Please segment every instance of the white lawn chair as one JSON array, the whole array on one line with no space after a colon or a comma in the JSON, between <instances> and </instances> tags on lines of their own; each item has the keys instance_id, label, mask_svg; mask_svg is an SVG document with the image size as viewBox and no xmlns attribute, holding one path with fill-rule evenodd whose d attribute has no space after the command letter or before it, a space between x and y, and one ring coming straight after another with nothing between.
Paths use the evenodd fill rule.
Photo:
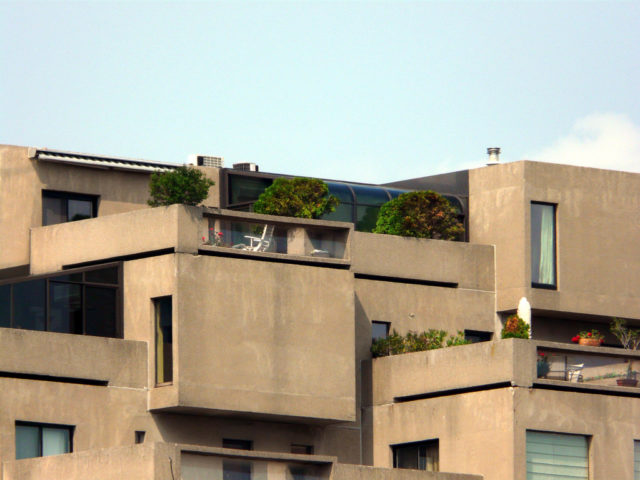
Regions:
<instances>
[{"instance_id":1,"label":"white lawn chair","mask_svg":"<svg viewBox=\"0 0 640 480\"><path fill-rule=\"evenodd\" d=\"M273 236L274 229L274 225L265 224L261 237L245 235L245 238L250 240L250 244L247 248L248 250L256 252L262 252L266 251L269 247L271 243Z\"/></svg>"}]
</instances>

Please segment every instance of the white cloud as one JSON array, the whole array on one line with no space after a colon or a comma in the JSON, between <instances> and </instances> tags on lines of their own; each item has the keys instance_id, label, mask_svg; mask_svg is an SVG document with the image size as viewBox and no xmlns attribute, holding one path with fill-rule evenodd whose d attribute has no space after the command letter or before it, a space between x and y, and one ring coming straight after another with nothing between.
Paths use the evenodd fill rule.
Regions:
<instances>
[{"instance_id":1,"label":"white cloud","mask_svg":"<svg viewBox=\"0 0 640 480\"><path fill-rule=\"evenodd\" d=\"M640 172L640 126L636 125L625 115L610 113L589 115L576 121L568 135L562 137L549 147L531 155L524 158L540 161L625 171Z\"/></svg>"}]
</instances>

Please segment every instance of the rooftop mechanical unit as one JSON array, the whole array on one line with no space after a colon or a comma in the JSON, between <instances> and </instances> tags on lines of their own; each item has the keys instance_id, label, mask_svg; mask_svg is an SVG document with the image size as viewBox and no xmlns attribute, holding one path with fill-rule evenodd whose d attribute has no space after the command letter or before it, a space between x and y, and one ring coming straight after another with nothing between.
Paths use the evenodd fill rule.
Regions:
<instances>
[{"instance_id":1,"label":"rooftop mechanical unit","mask_svg":"<svg viewBox=\"0 0 640 480\"><path fill-rule=\"evenodd\" d=\"M195 164L199 166L221 168L223 168L224 164L224 159L223 157L204 155L193 154L189 156L189 162Z\"/></svg>"}]
</instances>

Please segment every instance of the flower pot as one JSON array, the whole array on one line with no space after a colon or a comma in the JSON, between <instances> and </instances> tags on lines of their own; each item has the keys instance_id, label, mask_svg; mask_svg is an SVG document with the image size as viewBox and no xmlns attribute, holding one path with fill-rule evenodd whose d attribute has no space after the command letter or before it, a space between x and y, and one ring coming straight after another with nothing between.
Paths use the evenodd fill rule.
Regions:
<instances>
[{"instance_id":1,"label":"flower pot","mask_svg":"<svg viewBox=\"0 0 640 480\"><path fill-rule=\"evenodd\" d=\"M580 338L578 343L580 344L578 345L589 346L599 346L602 344L601 343L600 339L588 338Z\"/></svg>"},{"instance_id":2,"label":"flower pot","mask_svg":"<svg viewBox=\"0 0 640 480\"><path fill-rule=\"evenodd\" d=\"M618 386L623 386L636 387L638 383L638 380L633 378L621 378L616 380Z\"/></svg>"}]
</instances>

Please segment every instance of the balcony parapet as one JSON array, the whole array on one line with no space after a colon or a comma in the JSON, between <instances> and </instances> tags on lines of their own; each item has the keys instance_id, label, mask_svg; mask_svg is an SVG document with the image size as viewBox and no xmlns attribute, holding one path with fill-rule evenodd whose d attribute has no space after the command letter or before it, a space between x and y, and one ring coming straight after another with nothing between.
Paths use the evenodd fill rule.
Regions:
<instances>
[{"instance_id":1,"label":"balcony parapet","mask_svg":"<svg viewBox=\"0 0 640 480\"><path fill-rule=\"evenodd\" d=\"M294 478L305 480L481 480L482 476L453 473L427 472L412 470L389 469L337 463L337 457L239 450L192 445L161 443L145 443L127 446L85 451L68 454L2 462L0 477L6 480L54 479L79 480L89 478L96 480L119 480L123 478L135 478L141 480L197 480L203 478L223 478L225 470L232 472L245 472L247 478L270 480L280 480L284 478Z\"/></svg>"},{"instance_id":2,"label":"balcony parapet","mask_svg":"<svg viewBox=\"0 0 640 480\"><path fill-rule=\"evenodd\" d=\"M536 387L590 391L597 391L603 393L640 396L640 388L616 385L615 379L624 377L631 359L635 368L640 372L640 352L604 347L592 347L554 342L519 339L501 340L379 358L364 362L363 371L364 382L371 385L370 392L365 388L363 399L364 405L380 405L396 402L499 386ZM549 372L543 376L538 370L538 360L543 358L540 353L550 358Z\"/></svg>"}]
</instances>

